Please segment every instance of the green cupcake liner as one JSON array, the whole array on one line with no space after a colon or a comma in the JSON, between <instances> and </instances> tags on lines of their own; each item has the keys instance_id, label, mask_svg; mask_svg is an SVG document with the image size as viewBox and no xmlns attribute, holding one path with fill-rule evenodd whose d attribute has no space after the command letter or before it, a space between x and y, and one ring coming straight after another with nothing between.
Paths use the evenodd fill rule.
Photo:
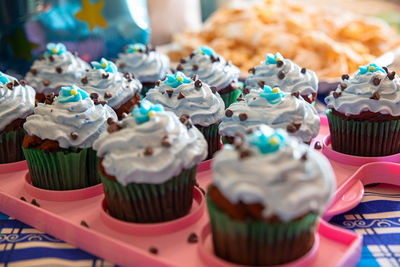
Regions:
<instances>
[{"instance_id":1,"label":"green cupcake liner","mask_svg":"<svg viewBox=\"0 0 400 267\"><path fill-rule=\"evenodd\" d=\"M122 185L118 182L110 179L100 172L100 176L103 184L107 209L111 216L121 220L140 223L152 223L169 221L183 216L187 214L191 208L193 199L193 192L196 181L196 177L197 165L190 169L184 170L178 175L161 184L141 184L131 183L126 186Z\"/></svg>"},{"instance_id":2,"label":"green cupcake liner","mask_svg":"<svg viewBox=\"0 0 400 267\"><path fill-rule=\"evenodd\" d=\"M400 152L400 120L390 120L379 122L375 122L352 120L347 120L341 117L334 115L330 109L327 113L329 124L331 139L331 143L333 150L346 154L360 156L372 157L392 155Z\"/></svg>"},{"instance_id":3,"label":"green cupcake liner","mask_svg":"<svg viewBox=\"0 0 400 267\"><path fill-rule=\"evenodd\" d=\"M213 157L214 153L220 149L220 140L219 127L219 123L215 124L213 124L206 127L199 125L195 125L202 133L206 140L208 145L208 155L206 160L210 159Z\"/></svg>"},{"instance_id":4,"label":"green cupcake liner","mask_svg":"<svg viewBox=\"0 0 400 267\"><path fill-rule=\"evenodd\" d=\"M39 149L29 148L28 149L22 148L27 162L32 184L37 187L50 190L71 190L89 187L100 183L100 178L97 171L98 159L95 151L90 148L84 149L76 149L72 152L68 151L62 151L47 153Z\"/></svg>"},{"instance_id":5,"label":"green cupcake liner","mask_svg":"<svg viewBox=\"0 0 400 267\"><path fill-rule=\"evenodd\" d=\"M12 131L4 132L0 133L0 164L10 163L25 160L24 155L22 151L22 145L25 134L25 132L22 128Z\"/></svg>"},{"instance_id":6,"label":"green cupcake liner","mask_svg":"<svg viewBox=\"0 0 400 267\"><path fill-rule=\"evenodd\" d=\"M318 215L310 213L301 218L287 223L277 222L269 223L265 221L250 220L242 221L233 219L217 207L210 198L207 198L207 202L210 218L214 251L217 256L231 262L246 265L260 266L281 264L295 260L304 255L311 249L314 243L314 235L318 221Z\"/></svg>"},{"instance_id":7,"label":"green cupcake liner","mask_svg":"<svg viewBox=\"0 0 400 267\"><path fill-rule=\"evenodd\" d=\"M224 93L220 94L220 95L223 100L225 105L225 109L229 107L232 103L236 103L237 101L236 99L242 94L242 90L238 89L231 91L228 93Z\"/></svg>"}]
</instances>

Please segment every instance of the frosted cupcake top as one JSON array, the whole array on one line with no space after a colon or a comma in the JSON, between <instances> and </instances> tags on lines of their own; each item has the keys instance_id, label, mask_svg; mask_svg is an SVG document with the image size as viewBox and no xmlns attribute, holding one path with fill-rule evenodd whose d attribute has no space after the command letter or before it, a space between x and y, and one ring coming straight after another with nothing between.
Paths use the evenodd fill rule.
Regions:
<instances>
[{"instance_id":1,"label":"frosted cupcake top","mask_svg":"<svg viewBox=\"0 0 400 267\"><path fill-rule=\"evenodd\" d=\"M314 71L299 67L299 66L290 60L284 58L280 53L276 53L275 55L267 53L267 60L261 62L261 64L252 69L248 70L253 73L245 80L246 86L253 87L258 87L263 84L273 87L279 87L286 92L292 93L298 91L302 95L307 96L314 93L317 93L318 87L318 79Z\"/></svg>"},{"instance_id":2,"label":"frosted cupcake top","mask_svg":"<svg viewBox=\"0 0 400 267\"><path fill-rule=\"evenodd\" d=\"M240 202L247 204L263 204L262 216L267 219L276 215L281 221L290 221L311 212L322 213L332 196L335 188L335 176L329 161L321 154L304 144L298 142L295 138L288 136L284 130L275 130L263 124L250 134L235 139L235 146L225 144L222 150L216 153L212 166L213 172L213 183L219 190L231 203L236 204Z\"/></svg>"},{"instance_id":3,"label":"frosted cupcake top","mask_svg":"<svg viewBox=\"0 0 400 267\"><path fill-rule=\"evenodd\" d=\"M283 93L278 87L272 88L264 85L264 89L251 89L243 101L231 104L226 110L219 128L220 134L226 136L235 136L236 133L245 134L248 129L265 124L275 129L280 128L286 129L290 135L298 137L304 142L308 142L313 138L317 136L320 128L320 120L317 112L312 105L301 99L301 97L295 94Z\"/></svg>"},{"instance_id":4,"label":"frosted cupcake top","mask_svg":"<svg viewBox=\"0 0 400 267\"><path fill-rule=\"evenodd\" d=\"M237 80L239 76L240 70L230 62L226 62L224 58L216 53L214 50L206 46L202 46L193 52L190 56L186 58L181 60L181 64L178 65L177 70L183 72L186 76L191 77L197 74L201 80L211 86L215 86L219 90L220 90L226 87L233 81Z\"/></svg>"},{"instance_id":5,"label":"frosted cupcake top","mask_svg":"<svg viewBox=\"0 0 400 267\"><path fill-rule=\"evenodd\" d=\"M142 87L141 83L129 73L123 73L118 72L116 65L112 62L102 58L100 62L93 61L92 63L93 69L89 70L83 78L77 83L80 87L90 94L96 94L98 101L106 101L108 105L117 110L121 105L125 103L137 93L139 93Z\"/></svg>"},{"instance_id":6,"label":"frosted cupcake top","mask_svg":"<svg viewBox=\"0 0 400 267\"><path fill-rule=\"evenodd\" d=\"M66 50L66 47L61 43L55 44L50 42L47 46L47 50L41 59L34 61L34 62L29 72L27 73L25 78L36 91L38 93L42 93L46 94L50 92L58 93L58 89L62 86L69 86L76 83L85 73L86 69L91 68L88 64L75 55Z\"/></svg>"},{"instance_id":7,"label":"frosted cupcake top","mask_svg":"<svg viewBox=\"0 0 400 267\"><path fill-rule=\"evenodd\" d=\"M69 87L62 87L59 96L53 99L54 96L46 96L46 103L39 103L34 110L34 114L27 117L24 128L29 135L38 137L43 140L46 139L58 141L60 148L67 148L73 147L80 148L87 148L92 147L93 143L107 127L107 119L118 120L115 112L107 105L95 105L93 101L86 92L75 86Z\"/></svg>"},{"instance_id":8,"label":"frosted cupcake top","mask_svg":"<svg viewBox=\"0 0 400 267\"><path fill-rule=\"evenodd\" d=\"M166 79L158 84L156 87L149 90L145 98L151 102L157 104L161 104L166 110L174 112L177 116L181 116L184 114L188 114L195 125L208 126L212 124L220 122L224 112L224 102L216 91L213 92L208 85L204 83L195 77L192 79L187 78L182 72L177 72L173 75L167 75Z\"/></svg>"},{"instance_id":9,"label":"frosted cupcake top","mask_svg":"<svg viewBox=\"0 0 400 267\"><path fill-rule=\"evenodd\" d=\"M120 184L125 185L132 183L139 183L160 184L166 182L174 176L179 174L184 169L189 169L196 165L206 158L207 152L207 144L203 136L199 130L190 123L190 119L185 116L178 118L173 112L165 111L162 106L153 104L145 100L142 100L140 107L135 107L131 116L126 117L120 122L112 122L109 127L107 133L102 134L98 140L94 142L94 147L99 157L103 158L102 164L107 174L115 177Z\"/></svg>"},{"instance_id":10,"label":"frosted cupcake top","mask_svg":"<svg viewBox=\"0 0 400 267\"><path fill-rule=\"evenodd\" d=\"M387 114L394 116L400 116L400 77L393 71L388 71L388 69L380 67L374 64L364 66L360 66L360 71L352 77L348 75L342 75L342 82L340 83L335 91L331 92L329 96L324 99L328 108L334 109L343 114L348 115L358 115L364 111L368 111L376 113Z\"/></svg>"},{"instance_id":11,"label":"frosted cupcake top","mask_svg":"<svg viewBox=\"0 0 400 267\"><path fill-rule=\"evenodd\" d=\"M163 79L167 73L169 66L170 62L168 57L164 54L157 51L149 45L139 44L141 43L136 43L127 45L123 53L118 54L117 65L121 71L134 73L135 77L142 82L154 82Z\"/></svg>"},{"instance_id":12,"label":"frosted cupcake top","mask_svg":"<svg viewBox=\"0 0 400 267\"><path fill-rule=\"evenodd\" d=\"M0 72L0 131L4 130L6 126L7 126L15 120L18 119L25 119L28 115L32 114L35 104L35 92L33 88L29 86L23 81L19 81L13 77Z\"/></svg>"}]
</instances>

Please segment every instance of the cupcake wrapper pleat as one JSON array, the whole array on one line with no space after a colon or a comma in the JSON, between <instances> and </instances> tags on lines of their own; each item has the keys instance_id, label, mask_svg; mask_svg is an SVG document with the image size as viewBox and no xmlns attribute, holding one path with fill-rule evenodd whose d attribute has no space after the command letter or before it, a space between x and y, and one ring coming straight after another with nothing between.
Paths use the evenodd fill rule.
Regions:
<instances>
[{"instance_id":1,"label":"cupcake wrapper pleat","mask_svg":"<svg viewBox=\"0 0 400 267\"><path fill-rule=\"evenodd\" d=\"M22 150L22 143L25 135L25 131L22 129L18 129L14 131L4 132L0 133L0 164L10 163L20 161L25 159Z\"/></svg>"},{"instance_id":2,"label":"cupcake wrapper pleat","mask_svg":"<svg viewBox=\"0 0 400 267\"><path fill-rule=\"evenodd\" d=\"M215 254L219 257L228 261L245 265L263 266L268 265L277 265L296 260L307 253L312 247L314 243L314 235L318 221L318 215L310 213L299 219L286 223L278 222L270 223L263 221L249 220L243 221L232 219L215 205L210 198L207 198L208 207L212 232L212 237Z\"/></svg>"},{"instance_id":3,"label":"cupcake wrapper pleat","mask_svg":"<svg viewBox=\"0 0 400 267\"><path fill-rule=\"evenodd\" d=\"M28 149L22 148L26 158L31 179L33 185L40 188L51 190L71 190L89 187L100 183L100 178L97 171L97 165L98 159L95 151L90 148L82 149L78 152L62 151L47 153L41 150L30 148Z\"/></svg>"},{"instance_id":4,"label":"cupcake wrapper pleat","mask_svg":"<svg viewBox=\"0 0 400 267\"><path fill-rule=\"evenodd\" d=\"M213 157L214 153L220 149L220 140L219 127L219 123L215 124L213 124L209 126L205 127L204 126L196 125L196 128L198 128L205 138L207 142L208 146L208 155L206 159L210 159Z\"/></svg>"},{"instance_id":5,"label":"cupcake wrapper pleat","mask_svg":"<svg viewBox=\"0 0 400 267\"><path fill-rule=\"evenodd\" d=\"M183 170L180 174L161 184L139 184L131 183L126 186L122 185L116 181L111 180L101 173L100 174L104 189L106 204L108 212L111 216L121 220L140 223L152 223L168 221L181 217L187 214L191 208L193 199L193 195L197 166L187 170Z\"/></svg>"}]
</instances>

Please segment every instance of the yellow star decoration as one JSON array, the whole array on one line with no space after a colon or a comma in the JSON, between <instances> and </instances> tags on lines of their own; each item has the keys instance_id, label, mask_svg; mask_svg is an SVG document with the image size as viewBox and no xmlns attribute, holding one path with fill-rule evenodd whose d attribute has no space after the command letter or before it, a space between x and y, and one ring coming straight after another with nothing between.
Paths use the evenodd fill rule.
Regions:
<instances>
[{"instance_id":1,"label":"yellow star decoration","mask_svg":"<svg viewBox=\"0 0 400 267\"><path fill-rule=\"evenodd\" d=\"M104 5L104 0L101 0L96 3L92 4L89 0L82 0L82 9L78 12L75 15L76 18L85 22L87 22L90 30L91 32L97 26L105 28L107 27L107 23L102 14L101 15L101 11Z\"/></svg>"}]
</instances>

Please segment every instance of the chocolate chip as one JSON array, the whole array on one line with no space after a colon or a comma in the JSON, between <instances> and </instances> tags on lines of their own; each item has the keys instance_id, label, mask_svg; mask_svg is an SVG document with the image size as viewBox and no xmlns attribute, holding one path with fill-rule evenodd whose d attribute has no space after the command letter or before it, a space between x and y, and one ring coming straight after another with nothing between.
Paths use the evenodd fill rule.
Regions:
<instances>
[{"instance_id":1,"label":"chocolate chip","mask_svg":"<svg viewBox=\"0 0 400 267\"><path fill-rule=\"evenodd\" d=\"M213 94L214 94L218 91L217 88L218 87L212 86L210 88Z\"/></svg>"},{"instance_id":2,"label":"chocolate chip","mask_svg":"<svg viewBox=\"0 0 400 267\"><path fill-rule=\"evenodd\" d=\"M50 54L49 59L52 63L54 60L54 56L52 55L51 56Z\"/></svg>"},{"instance_id":3,"label":"chocolate chip","mask_svg":"<svg viewBox=\"0 0 400 267\"><path fill-rule=\"evenodd\" d=\"M21 200L26 202L27 200L22 196L21 195L20 200Z\"/></svg>"},{"instance_id":4,"label":"chocolate chip","mask_svg":"<svg viewBox=\"0 0 400 267\"><path fill-rule=\"evenodd\" d=\"M254 97L253 96L253 100L256 100L258 98Z\"/></svg>"},{"instance_id":5,"label":"chocolate chip","mask_svg":"<svg viewBox=\"0 0 400 267\"><path fill-rule=\"evenodd\" d=\"M104 98L111 98L112 96L113 95L109 92L105 92L104 94Z\"/></svg>"},{"instance_id":6,"label":"chocolate chip","mask_svg":"<svg viewBox=\"0 0 400 267\"><path fill-rule=\"evenodd\" d=\"M232 117L233 113L233 111L229 109L228 108L225 112L226 117Z\"/></svg>"},{"instance_id":7,"label":"chocolate chip","mask_svg":"<svg viewBox=\"0 0 400 267\"><path fill-rule=\"evenodd\" d=\"M292 92L291 95L297 98L301 97L300 96L300 92L298 91L294 92Z\"/></svg>"},{"instance_id":8,"label":"chocolate chip","mask_svg":"<svg viewBox=\"0 0 400 267\"><path fill-rule=\"evenodd\" d=\"M177 98L178 100L181 99L185 98L185 97L182 92L179 92L179 94Z\"/></svg>"},{"instance_id":9,"label":"chocolate chip","mask_svg":"<svg viewBox=\"0 0 400 267\"><path fill-rule=\"evenodd\" d=\"M240 159L243 159L251 156L251 151L248 150L244 150L240 152Z\"/></svg>"},{"instance_id":10,"label":"chocolate chip","mask_svg":"<svg viewBox=\"0 0 400 267\"><path fill-rule=\"evenodd\" d=\"M305 69L307 68L302 68L301 71L302 74L305 74L307 70Z\"/></svg>"},{"instance_id":11,"label":"chocolate chip","mask_svg":"<svg viewBox=\"0 0 400 267\"><path fill-rule=\"evenodd\" d=\"M379 100L380 98L380 94L378 92L374 92L372 96L369 98L375 100Z\"/></svg>"},{"instance_id":12,"label":"chocolate chip","mask_svg":"<svg viewBox=\"0 0 400 267\"><path fill-rule=\"evenodd\" d=\"M195 83L195 87L197 88L201 88L202 87L202 83L201 80L196 80Z\"/></svg>"},{"instance_id":13,"label":"chocolate chip","mask_svg":"<svg viewBox=\"0 0 400 267\"><path fill-rule=\"evenodd\" d=\"M114 122L110 124L109 125L107 128L107 132L109 133L113 133L118 131L122 129L122 124L119 122Z\"/></svg>"},{"instance_id":14,"label":"chocolate chip","mask_svg":"<svg viewBox=\"0 0 400 267\"><path fill-rule=\"evenodd\" d=\"M177 69L179 71L183 71L184 69L182 65L180 64L178 64Z\"/></svg>"},{"instance_id":15,"label":"chocolate chip","mask_svg":"<svg viewBox=\"0 0 400 267\"><path fill-rule=\"evenodd\" d=\"M314 145L314 149L319 150L322 148L321 142L319 141L317 141Z\"/></svg>"},{"instance_id":16,"label":"chocolate chip","mask_svg":"<svg viewBox=\"0 0 400 267\"><path fill-rule=\"evenodd\" d=\"M20 80L20 84L23 86L27 85L29 83L25 80Z\"/></svg>"},{"instance_id":17,"label":"chocolate chip","mask_svg":"<svg viewBox=\"0 0 400 267\"><path fill-rule=\"evenodd\" d=\"M236 99L237 102L244 101L245 101L242 94Z\"/></svg>"},{"instance_id":18,"label":"chocolate chip","mask_svg":"<svg viewBox=\"0 0 400 267\"><path fill-rule=\"evenodd\" d=\"M211 61L212 63L217 62L221 61L220 60L220 58L219 57L215 55L211 55Z\"/></svg>"},{"instance_id":19,"label":"chocolate chip","mask_svg":"<svg viewBox=\"0 0 400 267\"><path fill-rule=\"evenodd\" d=\"M35 68L31 68L30 70L30 74L31 73L34 75L38 74L37 73L37 69Z\"/></svg>"},{"instance_id":20,"label":"chocolate chip","mask_svg":"<svg viewBox=\"0 0 400 267\"><path fill-rule=\"evenodd\" d=\"M192 67L193 72L194 71L197 71L199 68L200 67L196 64L195 63Z\"/></svg>"},{"instance_id":21,"label":"chocolate chip","mask_svg":"<svg viewBox=\"0 0 400 267\"><path fill-rule=\"evenodd\" d=\"M44 80L42 82L44 86L49 86L50 85L50 81L46 79L42 79Z\"/></svg>"},{"instance_id":22,"label":"chocolate chip","mask_svg":"<svg viewBox=\"0 0 400 267\"><path fill-rule=\"evenodd\" d=\"M395 77L395 73L396 75L395 71L393 71L389 73L388 72L387 77L391 80L393 80Z\"/></svg>"},{"instance_id":23,"label":"chocolate chip","mask_svg":"<svg viewBox=\"0 0 400 267\"><path fill-rule=\"evenodd\" d=\"M83 219L80 223L80 225L85 227L88 228L89 228L89 226Z\"/></svg>"},{"instance_id":24,"label":"chocolate chip","mask_svg":"<svg viewBox=\"0 0 400 267\"><path fill-rule=\"evenodd\" d=\"M186 63L186 61L183 57L182 59L181 57L180 62L182 64Z\"/></svg>"},{"instance_id":25,"label":"chocolate chip","mask_svg":"<svg viewBox=\"0 0 400 267\"><path fill-rule=\"evenodd\" d=\"M389 73L389 71L387 67L381 67L386 71L384 72Z\"/></svg>"},{"instance_id":26,"label":"chocolate chip","mask_svg":"<svg viewBox=\"0 0 400 267\"><path fill-rule=\"evenodd\" d=\"M192 123L190 119L190 116L188 114L184 114L182 115L181 115L179 119L181 120L179 121L187 127L187 129L193 128L192 127Z\"/></svg>"},{"instance_id":27,"label":"chocolate chip","mask_svg":"<svg viewBox=\"0 0 400 267\"><path fill-rule=\"evenodd\" d=\"M197 243L198 241L198 237L195 233L191 233L188 238L187 241L189 243Z\"/></svg>"},{"instance_id":28,"label":"chocolate chip","mask_svg":"<svg viewBox=\"0 0 400 267\"><path fill-rule=\"evenodd\" d=\"M150 247L149 250L150 253L157 255L158 253L158 249L155 247Z\"/></svg>"},{"instance_id":29,"label":"chocolate chip","mask_svg":"<svg viewBox=\"0 0 400 267\"><path fill-rule=\"evenodd\" d=\"M343 80L347 80L351 77L347 74L343 74L341 77L342 80L345 81Z\"/></svg>"},{"instance_id":30,"label":"chocolate chip","mask_svg":"<svg viewBox=\"0 0 400 267\"><path fill-rule=\"evenodd\" d=\"M170 98L171 98L174 91L169 89L166 90L166 91L169 97Z\"/></svg>"},{"instance_id":31,"label":"chocolate chip","mask_svg":"<svg viewBox=\"0 0 400 267\"><path fill-rule=\"evenodd\" d=\"M7 88L11 90L13 89L13 84L14 83L10 82L6 84Z\"/></svg>"},{"instance_id":32,"label":"chocolate chip","mask_svg":"<svg viewBox=\"0 0 400 267\"><path fill-rule=\"evenodd\" d=\"M191 58L193 58L195 55L195 53L192 53L188 56Z\"/></svg>"},{"instance_id":33,"label":"chocolate chip","mask_svg":"<svg viewBox=\"0 0 400 267\"><path fill-rule=\"evenodd\" d=\"M108 103L107 102L106 100L102 100L98 102L100 103L98 104L101 104L103 106Z\"/></svg>"},{"instance_id":34,"label":"chocolate chip","mask_svg":"<svg viewBox=\"0 0 400 267\"><path fill-rule=\"evenodd\" d=\"M288 124L286 128L287 132L292 133L296 132L298 130L295 125L291 124Z\"/></svg>"},{"instance_id":35,"label":"chocolate chip","mask_svg":"<svg viewBox=\"0 0 400 267\"><path fill-rule=\"evenodd\" d=\"M263 81L258 81L257 84L262 88L264 88L265 82Z\"/></svg>"},{"instance_id":36,"label":"chocolate chip","mask_svg":"<svg viewBox=\"0 0 400 267\"><path fill-rule=\"evenodd\" d=\"M102 76L103 79L108 79L109 77L109 73L103 73Z\"/></svg>"},{"instance_id":37,"label":"chocolate chip","mask_svg":"<svg viewBox=\"0 0 400 267\"><path fill-rule=\"evenodd\" d=\"M171 146L171 142L169 137L168 136L164 136L161 142L162 146L166 147L170 147Z\"/></svg>"},{"instance_id":38,"label":"chocolate chip","mask_svg":"<svg viewBox=\"0 0 400 267\"><path fill-rule=\"evenodd\" d=\"M89 72L89 69L85 69L86 72Z\"/></svg>"},{"instance_id":39,"label":"chocolate chip","mask_svg":"<svg viewBox=\"0 0 400 267\"><path fill-rule=\"evenodd\" d=\"M283 71L279 71L278 76L279 80L280 78L281 80L285 78L285 75Z\"/></svg>"},{"instance_id":40,"label":"chocolate chip","mask_svg":"<svg viewBox=\"0 0 400 267\"><path fill-rule=\"evenodd\" d=\"M145 156L149 156L153 154L153 150L152 147L148 146L147 146L144 152L144 153Z\"/></svg>"},{"instance_id":41,"label":"chocolate chip","mask_svg":"<svg viewBox=\"0 0 400 267\"><path fill-rule=\"evenodd\" d=\"M333 92L333 97L336 99L341 96L342 93L340 92L335 92L337 91Z\"/></svg>"},{"instance_id":42,"label":"chocolate chip","mask_svg":"<svg viewBox=\"0 0 400 267\"><path fill-rule=\"evenodd\" d=\"M297 131L301 126L302 122L300 120L296 120L291 123L296 127Z\"/></svg>"},{"instance_id":43,"label":"chocolate chip","mask_svg":"<svg viewBox=\"0 0 400 267\"><path fill-rule=\"evenodd\" d=\"M240 113L239 116L240 121L244 121L247 120L248 117L246 113Z\"/></svg>"},{"instance_id":44,"label":"chocolate chip","mask_svg":"<svg viewBox=\"0 0 400 267\"><path fill-rule=\"evenodd\" d=\"M82 78L81 81L82 84L87 84L88 83L88 79L86 76Z\"/></svg>"},{"instance_id":45,"label":"chocolate chip","mask_svg":"<svg viewBox=\"0 0 400 267\"><path fill-rule=\"evenodd\" d=\"M115 123L114 118L110 117L107 119L107 124L110 125L113 123Z\"/></svg>"},{"instance_id":46,"label":"chocolate chip","mask_svg":"<svg viewBox=\"0 0 400 267\"><path fill-rule=\"evenodd\" d=\"M198 80L199 78L198 74L194 74L192 78L190 78L194 81Z\"/></svg>"},{"instance_id":47,"label":"chocolate chip","mask_svg":"<svg viewBox=\"0 0 400 267\"><path fill-rule=\"evenodd\" d=\"M345 90L347 88L347 84L343 83L340 83L341 90Z\"/></svg>"},{"instance_id":48,"label":"chocolate chip","mask_svg":"<svg viewBox=\"0 0 400 267\"><path fill-rule=\"evenodd\" d=\"M379 77L374 77L372 81L375 86L378 86L380 84L381 80Z\"/></svg>"},{"instance_id":49,"label":"chocolate chip","mask_svg":"<svg viewBox=\"0 0 400 267\"><path fill-rule=\"evenodd\" d=\"M71 132L70 135L73 140L76 140L78 138L78 134L75 132Z\"/></svg>"},{"instance_id":50,"label":"chocolate chip","mask_svg":"<svg viewBox=\"0 0 400 267\"><path fill-rule=\"evenodd\" d=\"M248 73L256 74L255 73L256 69L253 67L254 68L250 68L248 71Z\"/></svg>"},{"instance_id":51,"label":"chocolate chip","mask_svg":"<svg viewBox=\"0 0 400 267\"><path fill-rule=\"evenodd\" d=\"M129 73L131 74L131 78L134 79L136 77L134 73L133 72Z\"/></svg>"},{"instance_id":52,"label":"chocolate chip","mask_svg":"<svg viewBox=\"0 0 400 267\"><path fill-rule=\"evenodd\" d=\"M131 73L127 72L123 72L125 73L123 75L125 79L129 82L131 82L132 81L132 77Z\"/></svg>"},{"instance_id":53,"label":"chocolate chip","mask_svg":"<svg viewBox=\"0 0 400 267\"><path fill-rule=\"evenodd\" d=\"M306 161L308 157L307 158L307 153L304 153L301 158L301 160Z\"/></svg>"},{"instance_id":54,"label":"chocolate chip","mask_svg":"<svg viewBox=\"0 0 400 267\"><path fill-rule=\"evenodd\" d=\"M18 86L19 84L17 80L14 80L14 84L13 82L14 87Z\"/></svg>"},{"instance_id":55,"label":"chocolate chip","mask_svg":"<svg viewBox=\"0 0 400 267\"><path fill-rule=\"evenodd\" d=\"M120 68L122 69L126 67L126 64L124 63L120 63L119 65L119 69Z\"/></svg>"},{"instance_id":56,"label":"chocolate chip","mask_svg":"<svg viewBox=\"0 0 400 267\"><path fill-rule=\"evenodd\" d=\"M283 65L283 61L279 60L278 60L276 64L278 68L282 67Z\"/></svg>"},{"instance_id":57,"label":"chocolate chip","mask_svg":"<svg viewBox=\"0 0 400 267\"><path fill-rule=\"evenodd\" d=\"M96 93L94 92L90 94L90 98L93 99L91 100L98 99L99 95Z\"/></svg>"},{"instance_id":58,"label":"chocolate chip","mask_svg":"<svg viewBox=\"0 0 400 267\"><path fill-rule=\"evenodd\" d=\"M55 95L54 93L48 93L50 94L46 94L45 97L45 104L51 105L53 103Z\"/></svg>"},{"instance_id":59,"label":"chocolate chip","mask_svg":"<svg viewBox=\"0 0 400 267\"><path fill-rule=\"evenodd\" d=\"M35 206L40 207L40 204L35 200L37 199L32 199L31 204Z\"/></svg>"},{"instance_id":60,"label":"chocolate chip","mask_svg":"<svg viewBox=\"0 0 400 267\"><path fill-rule=\"evenodd\" d=\"M53 112L53 109L51 109L50 112Z\"/></svg>"},{"instance_id":61,"label":"chocolate chip","mask_svg":"<svg viewBox=\"0 0 400 267\"><path fill-rule=\"evenodd\" d=\"M243 94L247 95L248 93L249 95L250 89L247 87L245 87L243 90Z\"/></svg>"},{"instance_id":62,"label":"chocolate chip","mask_svg":"<svg viewBox=\"0 0 400 267\"><path fill-rule=\"evenodd\" d=\"M55 68L57 73L61 74L63 71L62 67L58 66Z\"/></svg>"},{"instance_id":63,"label":"chocolate chip","mask_svg":"<svg viewBox=\"0 0 400 267\"><path fill-rule=\"evenodd\" d=\"M159 80L158 79L155 83L156 86L160 86L161 81Z\"/></svg>"}]
</instances>

